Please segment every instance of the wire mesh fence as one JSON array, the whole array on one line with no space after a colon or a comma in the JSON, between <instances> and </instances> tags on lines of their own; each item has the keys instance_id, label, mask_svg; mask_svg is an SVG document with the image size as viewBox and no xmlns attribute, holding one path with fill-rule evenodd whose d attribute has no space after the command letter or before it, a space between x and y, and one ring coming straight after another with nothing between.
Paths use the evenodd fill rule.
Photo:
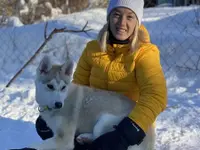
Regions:
<instances>
[{"instance_id":1,"label":"wire mesh fence","mask_svg":"<svg viewBox=\"0 0 200 150\"><path fill-rule=\"evenodd\" d=\"M146 27L149 29L151 36L152 41L158 46L161 52L161 60L165 73L170 73L171 68L177 72L184 73L185 76L190 74L192 71L192 74L198 74L200 69L199 59L200 53L199 49L200 43L200 30L199 17L200 9L199 4L195 6L185 7L155 8L153 13L147 9L146 9L144 17ZM151 18L151 22L147 21ZM153 18L154 20L152 23Z\"/></svg>"},{"instance_id":2,"label":"wire mesh fence","mask_svg":"<svg viewBox=\"0 0 200 150\"><path fill-rule=\"evenodd\" d=\"M173 72L185 77L193 75L196 77L200 76L200 10L199 1L190 0L181 1L175 0L157 1L151 0L153 1L145 1L145 8L144 12L143 23L149 31L152 43L156 44L160 50L161 62L165 74L169 75ZM2 85L7 84L10 80L30 58L38 49L44 41L45 21L43 19L43 23L30 25L30 24L24 26L19 17L12 17L12 12L6 13L5 10L10 12L11 8L4 8L1 13L0 44L0 81ZM88 33L90 37L84 38L87 34L83 33L72 37L69 33L60 33L55 35L43 48L39 56L33 60L23 73L23 78L19 78L19 82L23 83L30 75L34 75L34 71L42 55L46 54L54 56L63 60L66 49L73 55L78 59L81 53L80 49L83 50L87 41L95 38L99 30L105 22L106 9L102 16L97 14L103 11L97 10L87 13L88 20L84 20L84 17L81 18L81 13L68 18L68 20L63 21L67 27L73 25L73 29L79 29L84 26L85 22L88 21L88 24L94 31ZM52 31L54 27L60 27L60 22L51 19L52 25L48 28L48 32ZM102 7L107 5L107 1L101 1ZM90 8L98 7L98 4L94 3ZM70 51L68 45L75 45ZM84 4L83 8L87 7ZM81 11L81 8L77 9ZM74 55L76 51L77 55Z\"/></svg>"}]
</instances>

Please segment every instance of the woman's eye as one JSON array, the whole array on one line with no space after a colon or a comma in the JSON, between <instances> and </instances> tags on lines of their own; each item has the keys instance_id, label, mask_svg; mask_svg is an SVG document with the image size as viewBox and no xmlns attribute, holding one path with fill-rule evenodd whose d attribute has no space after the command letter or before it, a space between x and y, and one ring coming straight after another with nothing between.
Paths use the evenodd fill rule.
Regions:
<instances>
[{"instance_id":1,"label":"woman's eye","mask_svg":"<svg viewBox=\"0 0 200 150\"><path fill-rule=\"evenodd\" d=\"M47 84L47 86L50 90L54 90L54 86L51 84Z\"/></svg>"},{"instance_id":2,"label":"woman's eye","mask_svg":"<svg viewBox=\"0 0 200 150\"><path fill-rule=\"evenodd\" d=\"M120 14L115 13L114 16L115 17L120 17Z\"/></svg>"},{"instance_id":3,"label":"woman's eye","mask_svg":"<svg viewBox=\"0 0 200 150\"><path fill-rule=\"evenodd\" d=\"M63 90L67 87L65 86L64 86L60 89Z\"/></svg>"},{"instance_id":4,"label":"woman's eye","mask_svg":"<svg viewBox=\"0 0 200 150\"><path fill-rule=\"evenodd\" d=\"M135 19L133 18L135 17L131 16L126 17L130 20L131 19Z\"/></svg>"}]
</instances>

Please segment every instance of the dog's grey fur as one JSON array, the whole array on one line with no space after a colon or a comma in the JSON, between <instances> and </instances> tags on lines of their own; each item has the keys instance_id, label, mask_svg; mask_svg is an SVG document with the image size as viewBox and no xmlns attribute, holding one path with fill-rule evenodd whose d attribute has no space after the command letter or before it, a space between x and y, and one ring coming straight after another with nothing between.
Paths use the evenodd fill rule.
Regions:
<instances>
[{"instance_id":1,"label":"dog's grey fur","mask_svg":"<svg viewBox=\"0 0 200 150\"><path fill-rule=\"evenodd\" d=\"M122 95L114 92L91 88L87 86L79 85L71 83L71 79L73 70L73 65L72 61L68 60L64 65L56 66L51 65L49 57L45 57L41 62L37 72L36 87L36 100L41 110L47 106L52 109L45 110L39 113L53 131L55 136L52 138L44 141L31 147L35 148L39 150L73 150L74 146L74 139L75 135L80 135L76 138L80 143L84 142L88 140L93 140L105 133L113 130L113 125L117 125L124 117L128 115L135 105L133 101ZM155 132L153 127L150 127L148 132L146 133L146 137L140 145L130 146L128 150L152 150L154 144ZM59 109L55 109L54 106L55 102L61 102L64 106ZM52 83L54 86L54 91L47 88L47 84ZM61 90L63 86L66 86L64 90Z\"/></svg>"}]
</instances>

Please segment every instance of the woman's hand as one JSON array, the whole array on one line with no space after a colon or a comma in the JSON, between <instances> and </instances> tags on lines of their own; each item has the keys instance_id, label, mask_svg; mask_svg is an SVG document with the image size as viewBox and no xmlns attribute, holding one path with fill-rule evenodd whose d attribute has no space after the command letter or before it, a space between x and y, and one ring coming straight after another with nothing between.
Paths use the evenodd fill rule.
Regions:
<instances>
[{"instance_id":1,"label":"woman's hand","mask_svg":"<svg viewBox=\"0 0 200 150\"><path fill-rule=\"evenodd\" d=\"M120 122L118 126L116 126L114 131L110 132L107 133L101 136L94 141L93 142L90 147L89 150L127 150L129 146L132 146L136 144L139 145L143 140L146 135L144 131L135 123L129 118L127 117Z\"/></svg>"}]
</instances>

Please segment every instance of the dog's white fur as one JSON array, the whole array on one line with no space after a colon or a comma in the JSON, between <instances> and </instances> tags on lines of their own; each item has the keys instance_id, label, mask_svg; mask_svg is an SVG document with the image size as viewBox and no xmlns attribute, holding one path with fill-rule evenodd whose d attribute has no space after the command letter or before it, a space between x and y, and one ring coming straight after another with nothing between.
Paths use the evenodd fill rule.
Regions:
<instances>
[{"instance_id":1,"label":"dog's white fur","mask_svg":"<svg viewBox=\"0 0 200 150\"><path fill-rule=\"evenodd\" d=\"M128 115L135 105L135 103L126 97L117 93L93 88L88 87L71 83L71 79L73 72L73 63L70 59L63 65L57 66L53 66L50 61L50 60L47 56L42 59L37 71L37 76L35 84L36 86L36 100L41 110L40 114L47 124L54 132L54 137L43 141L39 144L32 145L31 147L40 150L73 150L74 146L74 137L78 135L77 139L80 143L96 139L96 138L105 133L113 130L113 125L117 125L124 117ZM152 150L154 146L155 138L155 131L154 127L150 127L143 141L140 145L130 146L128 150ZM63 103L62 108L58 109L55 108L55 102L59 102ZM53 85L53 89L52 86L49 89L49 84ZM44 109L48 107L50 109Z\"/></svg>"}]
</instances>

